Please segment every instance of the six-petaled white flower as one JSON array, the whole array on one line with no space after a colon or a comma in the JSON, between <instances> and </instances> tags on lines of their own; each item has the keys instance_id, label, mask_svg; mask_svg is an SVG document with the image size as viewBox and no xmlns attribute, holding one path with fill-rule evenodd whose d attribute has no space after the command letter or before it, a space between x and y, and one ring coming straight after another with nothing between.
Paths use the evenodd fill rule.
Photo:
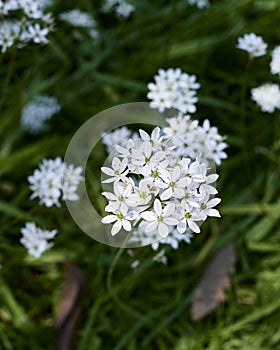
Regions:
<instances>
[{"instance_id":1,"label":"six-petaled white flower","mask_svg":"<svg viewBox=\"0 0 280 350\"><path fill-rule=\"evenodd\" d=\"M149 222L145 228L145 232L149 232L157 230L160 236L163 238L167 237L169 230L169 225L176 225L178 220L174 217L175 207L175 203L168 203L163 209L161 203L157 198L154 202L153 211L146 211L141 213L141 217L145 220Z\"/></svg>"}]
</instances>

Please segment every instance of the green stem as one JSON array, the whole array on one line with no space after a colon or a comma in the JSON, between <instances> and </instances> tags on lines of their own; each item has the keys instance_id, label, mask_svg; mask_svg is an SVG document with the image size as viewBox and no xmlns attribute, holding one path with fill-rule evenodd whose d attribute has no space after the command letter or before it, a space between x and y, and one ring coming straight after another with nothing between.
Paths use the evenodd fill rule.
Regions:
<instances>
[{"instance_id":1,"label":"green stem","mask_svg":"<svg viewBox=\"0 0 280 350\"><path fill-rule=\"evenodd\" d=\"M138 318L141 317L141 314L128 306L117 296L113 287L112 282L113 273L119 259L123 253L125 249L126 248L120 247L117 252L117 253L114 258L109 270L107 280L107 287L109 292L111 296L118 306L128 314L134 318ZM128 240L129 236L128 234L127 236L123 243L123 246L125 246Z\"/></svg>"}]
</instances>

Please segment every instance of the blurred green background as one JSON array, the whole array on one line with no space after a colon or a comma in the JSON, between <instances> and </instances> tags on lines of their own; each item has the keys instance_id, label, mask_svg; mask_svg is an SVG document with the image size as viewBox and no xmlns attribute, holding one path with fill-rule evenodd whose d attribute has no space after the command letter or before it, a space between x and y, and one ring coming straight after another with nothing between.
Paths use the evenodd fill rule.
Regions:
<instances>
[{"instance_id":1,"label":"blurred green background","mask_svg":"<svg viewBox=\"0 0 280 350\"><path fill-rule=\"evenodd\" d=\"M279 77L271 75L269 70L270 54L254 60L247 70L248 54L235 48L239 36L252 32L261 35L271 50L280 43L280 4L278 0L213 0L209 8L201 10L189 6L186 0L131 0L136 9L128 20L122 19L112 14L100 13L101 1L80 0L63 2L55 1L49 10L57 17L60 13L77 7L92 14L97 22L100 35L98 41L85 37L80 41L76 40L73 33L75 29L56 19L56 32L50 35L50 42L47 46L30 45L20 49L12 48L0 56L0 144L0 264L0 349L54 349L56 340L54 325L64 279L64 263L68 258L84 272L86 284L79 321L75 334L75 350L95 349L224 350L273 350L280 349L280 256L279 252L280 238L280 113L263 114L250 98L250 89L266 82L279 82ZM228 157L218 169L220 177L217 185L222 202L219 207L222 219L209 219L190 245L181 244L177 251L167 249L168 265L157 264L152 259L152 250L148 247L136 249L135 255L142 263L134 271L130 266L134 259L124 252L114 266L112 277L113 295L106 284L110 267L117 252L116 248L106 246L93 240L80 231L64 207L60 209L40 207L36 200L30 201L27 177L44 157L52 158L63 155L72 136L83 123L98 112L121 103L147 101L147 83L152 81L159 68L180 67L183 71L196 75L201 87L198 92L198 111L193 117L202 120L208 117L222 135L227 135ZM229 241L234 241L238 258L227 300L210 315L195 324L190 318L190 308L193 292L211 256ZM38 136L32 136L20 130L20 117L23 106L34 96L42 93L56 96L62 111L51 119L49 130ZM36 260L27 255L26 249L19 244L20 230L28 220L46 228L56 228L60 231L55 240L55 246ZM98 168L93 158L88 176L92 183L99 187ZM100 147L97 159L105 158L105 151Z\"/></svg>"}]
</instances>

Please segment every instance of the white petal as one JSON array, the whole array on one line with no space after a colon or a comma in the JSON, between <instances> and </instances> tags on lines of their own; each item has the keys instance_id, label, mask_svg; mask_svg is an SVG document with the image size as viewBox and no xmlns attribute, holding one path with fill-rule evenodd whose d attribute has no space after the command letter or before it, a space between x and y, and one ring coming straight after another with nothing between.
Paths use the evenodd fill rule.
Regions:
<instances>
[{"instance_id":1,"label":"white petal","mask_svg":"<svg viewBox=\"0 0 280 350\"><path fill-rule=\"evenodd\" d=\"M119 220L117 221L116 221L111 230L112 237L113 236L115 236L120 230L122 226L121 221Z\"/></svg>"},{"instance_id":2,"label":"white petal","mask_svg":"<svg viewBox=\"0 0 280 350\"><path fill-rule=\"evenodd\" d=\"M219 198L215 198L213 199L208 202L207 201L207 206L208 208L212 208L214 207L221 202L221 199Z\"/></svg>"},{"instance_id":3,"label":"white petal","mask_svg":"<svg viewBox=\"0 0 280 350\"><path fill-rule=\"evenodd\" d=\"M127 220L123 219L125 220L122 220L122 223L124 230L129 231L131 231L131 223Z\"/></svg>"},{"instance_id":4,"label":"white petal","mask_svg":"<svg viewBox=\"0 0 280 350\"><path fill-rule=\"evenodd\" d=\"M163 210L163 216L169 216L173 214L175 210L175 205L174 203L171 203L167 204L165 208Z\"/></svg>"},{"instance_id":5,"label":"white petal","mask_svg":"<svg viewBox=\"0 0 280 350\"><path fill-rule=\"evenodd\" d=\"M142 140L147 141L151 140L150 139L150 137L147 132L143 131L145 130L140 129L139 132L142 139Z\"/></svg>"},{"instance_id":6,"label":"white petal","mask_svg":"<svg viewBox=\"0 0 280 350\"><path fill-rule=\"evenodd\" d=\"M101 194L106 197L106 199L113 201L115 201L117 199L115 195L113 193L109 192L102 192Z\"/></svg>"},{"instance_id":7,"label":"white petal","mask_svg":"<svg viewBox=\"0 0 280 350\"><path fill-rule=\"evenodd\" d=\"M112 161L112 165L113 169L118 170L120 169L121 164L120 160L116 157L114 157Z\"/></svg>"},{"instance_id":8,"label":"white petal","mask_svg":"<svg viewBox=\"0 0 280 350\"><path fill-rule=\"evenodd\" d=\"M113 170L111 168L105 167L101 167L101 171L107 175L112 176L114 176L115 175Z\"/></svg>"},{"instance_id":9,"label":"white petal","mask_svg":"<svg viewBox=\"0 0 280 350\"><path fill-rule=\"evenodd\" d=\"M207 183L209 183L209 184L214 182L218 179L219 175L217 174L212 174L208 176L207 177Z\"/></svg>"},{"instance_id":10,"label":"white petal","mask_svg":"<svg viewBox=\"0 0 280 350\"><path fill-rule=\"evenodd\" d=\"M157 127L154 129L153 130L151 134L151 138L153 141L157 141L159 139L160 133L160 129L161 128Z\"/></svg>"},{"instance_id":11,"label":"white petal","mask_svg":"<svg viewBox=\"0 0 280 350\"><path fill-rule=\"evenodd\" d=\"M147 212L142 212L140 215L144 220L149 221L154 221L156 218L154 213L150 211L145 211Z\"/></svg>"},{"instance_id":12,"label":"white petal","mask_svg":"<svg viewBox=\"0 0 280 350\"><path fill-rule=\"evenodd\" d=\"M191 230L196 233L200 233L200 229L198 225L193 221L191 220L187 220L188 225Z\"/></svg>"},{"instance_id":13,"label":"white petal","mask_svg":"<svg viewBox=\"0 0 280 350\"><path fill-rule=\"evenodd\" d=\"M145 229L145 232L148 233L153 231L157 228L158 224L158 222L156 221L152 221L154 222L150 222L149 225L148 223Z\"/></svg>"},{"instance_id":14,"label":"white petal","mask_svg":"<svg viewBox=\"0 0 280 350\"><path fill-rule=\"evenodd\" d=\"M158 227L158 231L160 235L162 238L166 238L168 236L169 232L168 226L163 223L160 223Z\"/></svg>"},{"instance_id":15,"label":"white petal","mask_svg":"<svg viewBox=\"0 0 280 350\"><path fill-rule=\"evenodd\" d=\"M155 199L154 204L154 210L158 217L159 216L162 214L162 207L160 201L157 199Z\"/></svg>"},{"instance_id":16,"label":"white petal","mask_svg":"<svg viewBox=\"0 0 280 350\"><path fill-rule=\"evenodd\" d=\"M171 188L170 187L162 193L160 197L161 200L164 201L170 199L172 195L172 191L173 192Z\"/></svg>"},{"instance_id":17,"label":"white petal","mask_svg":"<svg viewBox=\"0 0 280 350\"><path fill-rule=\"evenodd\" d=\"M179 222L177 226L177 231L178 229L179 233L184 233L186 230L187 229L186 220L182 220L184 221Z\"/></svg>"},{"instance_id":18,"label":"white petal","mask_svg":"<svg viewBox=\"0 0 280 350\"><path fill-rule=\"evenodd\" d=\"M116 221L117 220L117 216L115 215L109 215L105 216L104 218L102 218L101 222L105 224L111 223Z\"/></svg>"},{"instance_id":19,"label":"white petal","mask_svg":"<svg viewBox=\"0 0 280 350\"><path fill-rule=\"evenodd\" d=\"M177 182L178 178L179 179L181 172L181 170L179 166L176 166L172 174L172 178L173 182Z\"/></svg>"},{"instance_id":20,"label":"white petal","mask_svg":"<svg viewBox=\"0 0 280 350\"><path fill-rule=\"evenodd\" d=\"M178 221L176 218L172 217L166 217L168 218L164 218L164 223L168 225L177 225Z\"/></svg>"},{"instance_id":21,"label":"white petal","mask_svg":"<svg viewBox=\"0 0 280 350\"><path fill-rule=\"evenodd\" d=\"M219 211L215 209L210 209L207 214L209 215L207 216L216 217L221 217Z\"/></svg>"}]
</instances>

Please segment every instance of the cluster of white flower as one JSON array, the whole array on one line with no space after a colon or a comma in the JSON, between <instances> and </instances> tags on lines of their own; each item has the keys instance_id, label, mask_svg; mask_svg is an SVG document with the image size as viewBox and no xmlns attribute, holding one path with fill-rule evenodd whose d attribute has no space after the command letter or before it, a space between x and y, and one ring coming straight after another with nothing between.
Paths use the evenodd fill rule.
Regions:
<instances>
[{"instance_id":1,"label":"cluster of white flower","mask_svg":"<svg viewBox=\"0 0 280 350\"><path fill-rule=\"evenodd\" d=\"M46 44L49 42L47 38L48 33L54 30L54 22L51 13L44 13L44 9L39 0L10 0L4 1L0 0L0 13L4 18L0 24L0 40L1 52L5 53L8 48L12 46L22 47L32 41L37 44Z\"/></svg>"},{"instance_id":2,"label":"cluster of white flower","mask_svg":"<svg viewBox=\"0 0 280 350\"><path fill-rule=\"evenodd\" d=\"M125 0L105 0L102 9L103 12L108 12L112 10L112 9L120 16L126 18L128 18L133 11L135 11L135 6L129 3Z\"/></svg>"},{"instance_id":3,"label":"cluster of white flower","mask_svg":"<svg viewBox=\"0 0 280 350\"><path fill-rule=\"evenodd\" d=\"M60 20L64 21L76 27L88 29L88 33L92 38L96 38L100 35L97 29L97 24L95 20L90 13L81 11L82 10L76 9L72 9L72 10L65 12L61 13L59 16Z\"/></svg>"},{"instance_id":4,"label":"cluster of white flower","mask_svg":"<svg viewBox=\"0 0 280 350\"><path fill-rule=\"evenodd\" d=\"M167 70L159 69L158 74L154 76L155 83L149 83L148 86L149 92L147 95L148 99L153 100L150 104L150 108L155 108L162 112L166 109L173 108L177 110L182 113L194 113L196 109L195 103L199 100L196 96L196 91L200 86L200 84L196 82L196 75L190 75L184 72L179 68L176 69L170 68Z\"/></svg>"},{"instance_id":5,"label":"cluster of white flower","mask_svg":"<svg viewBox=\"0 0 280 350\"><path fill-rule=\"evenodd\" d=\"M40 199L40 204L44 204L48 207L55 205L59 208L61 206L60 199L74 201L79 199L79 198L76 192L79 184L83 178L81 174L82 172L82 167L76 167L72 164L69 165L63 162L61 158L57 157L56 159L44 159L37 169L34 171L33 175L28 177L28 181L30 184L30 188L33 192L30 198L33 199L37 197Z\"/></svg>"},{"instance_id":6,"label":"cluster of white flower","mask_svg":"<svg viewBox=\"0 0 280 350\"><path fill-rule=\"evenodd\" d=\"M122 127L114 130L114 131L107 133L103 133L102 136L102 141L105 146L108 153L109 154L115 147L117 145L121 144L129 139L132 135L132 133L130 129L129 129L125 126Z\"/></svg>"},{"instance_id":7,"label":"cluster of white flower","mask_svg":"<svg viewBox=\"0 0 280 350\"><path fill-rule=\"evenodd\" d=\"M43 252L47 250L53 246L53 243L48 242L48 240L53 238L57 234L57 230L43 230L35 225L35 223L31 222L27 222L24 228L20 229L23 236L20 240L21 243L28 249L28 253L36 258L39 258Z\"/></svg>"},{"instance_id":8,"label":"cluster of white flower","mask_svg":"<svg viewBox=\"0 0 280 350\"><path fill-rule=\"evenodd\" d=\"M228 158L224 150L228 146L224 141L225 137L221 136L218 132L217 126L212 128L208 119L204 119L202 126L200 126L198 120L191 120L190 116L185 116L180 114L176 117L167 119L168 127L163 128L163 133L168 137L172 144L172 145L176 147L176 152L179 156L190 158L194 160L197 156L208 165L211 165L211 162L220 165L222 160Z\"/></svg>"},{"instance_id":9,"label":"cluster of white flower","mask_svg":"<svg viewBox=\"0 0 280 350\"><path fill-rule=\"evenodd\" d=\"M55 114L59 112L61 108L57 101L55 97L44 95L37 95L25 105L22 111L21 118L21 128L33 134L38 134L46 129L46 122Z\"/></svg>"},{"instance_id":10,"label":"cluster of white flower","mask_svg":"<svg viewBox=\"0 0 280 350\"><path fill-rule=\"evenodd\" d=\"M210 6L210 4L209 0L188 0L189 5L193 6L194 5L198 6L196 7L200 9L205 8L209 6Z\"/></svg>"},{"instance_id":11,"label":"cluster of white flower","mask_svg":"<svg viewBox=\"0 0 280 350\"><path fill-rule=\"evenodd\" d=\"M271 73L274 74L279 74L280 76L280 46L276 46L272 52L272 59L270 65Z\"/></svg>"},{"instance_id":12,"label":"cluster of white flower","mask_svg":"<svg viewBox=\"0 0 280 350\"><path fill-rule=\"evenodd\" d=\"M272 113L276 110L274 109L280 109L280 90L278 85L277 84L267 83L251 90L252 98L261 108L261 111L265 112Z\"/></svg>"},{"instance_id":13,"label":"cluster of white flower","mask_svg":"<svg viewBox=\"0 0 280 350\"><path fill-rule=\"evenodd\" d=\"M252 58L254 57L258 57L262 56L266 54L267 46L268 46L263 40L261 36L258 36L254 33L249 33L251 34L246 34L242 37L238 37L238 43L236 47L240 49L248 52L250 57Z\"/></svg>"},{"instance_id":14,"label":"cluster of white flower","mask_svg":"<svg viewBox=\"0 0 280 350\"><path fill-rule=\"evenodd\" d=\"M178 155L169 137L161 136L161 131L159 126L152 131L151 136L143 130L139 130L140 137L136 139L130 139L124 144L115 146L117 154L112 158L111 167L101 167L102 172L109 177L102 181L106 184L113 183L113 192L106 191L102 193L109 202L104 210L110 213L101 220L105 224L113 223L111 234L116 235L122 228L126 231L131 231L134 227L130 241L145 245L150 242L166 238L166 243L176 246L176 241L190 239L190 232L200 233L200 229L198 224L206 220L208 216L220 216L218 211L214 207L220 202L220 198L213 198L217 191L212 184L218 179L218 174L208 174L208 169L206 164L198 158L194 160ZM174 234L168 237L170 232ZM188 236L183 238L184 233Z\"/></svg>"}]
</instances>

